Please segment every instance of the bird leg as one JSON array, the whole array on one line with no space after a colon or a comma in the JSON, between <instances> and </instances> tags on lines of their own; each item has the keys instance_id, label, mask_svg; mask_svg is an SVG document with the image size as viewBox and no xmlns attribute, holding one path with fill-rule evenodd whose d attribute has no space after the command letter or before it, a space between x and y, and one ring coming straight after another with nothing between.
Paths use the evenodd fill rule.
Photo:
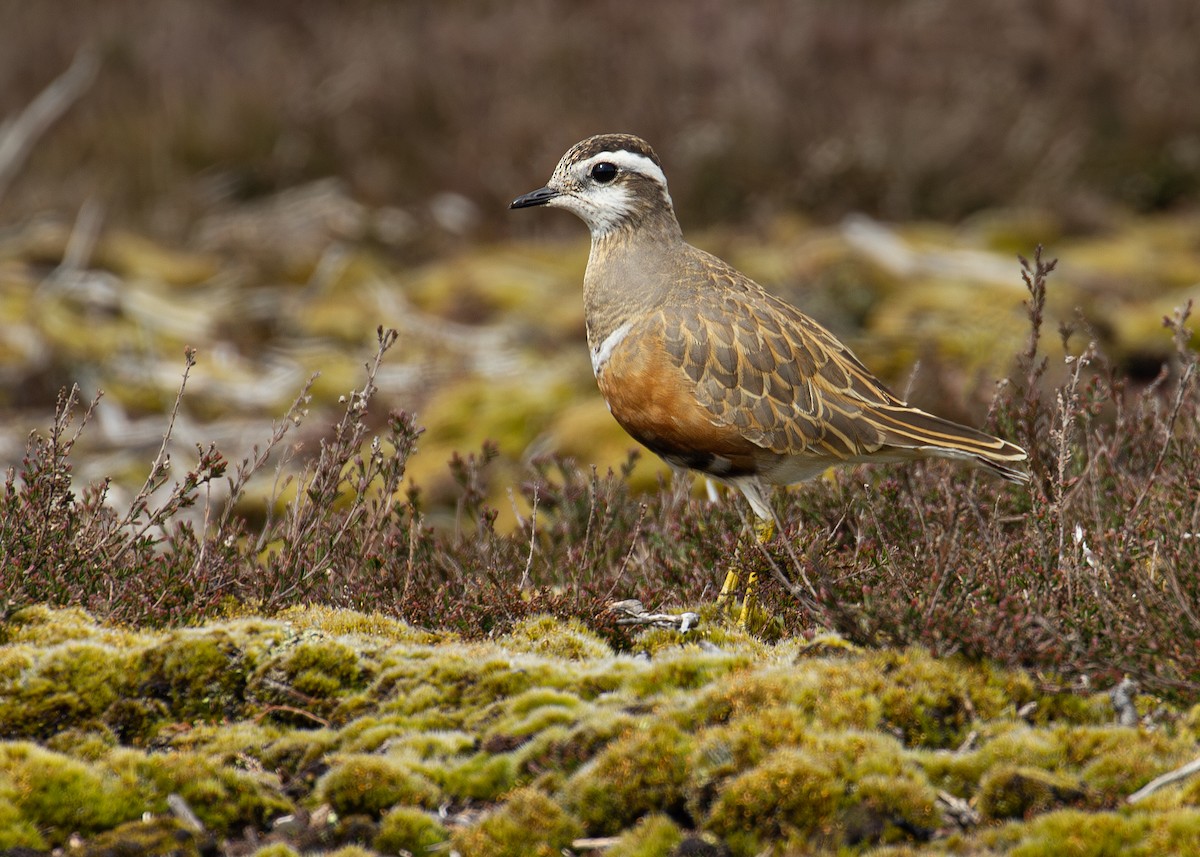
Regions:
<instances>
[{"instance_id":1,"label":"bird leg","mask_svg":"<svg viewBox=\"0 0 1200 857\"><path fill-rule=\"evenodd\" d=\"M757 584L757 572L751 571L747 577L745 593L737 624L745 631L754 602L753 594ZM718 604L724 604L737 588L740 578L742 564L740 556L736 556L727 574L726 578L717 599ZM754 525L755 543L763 546L773 538L776 526L774 518L760 518Z\"/></svg>"}]
</instances>

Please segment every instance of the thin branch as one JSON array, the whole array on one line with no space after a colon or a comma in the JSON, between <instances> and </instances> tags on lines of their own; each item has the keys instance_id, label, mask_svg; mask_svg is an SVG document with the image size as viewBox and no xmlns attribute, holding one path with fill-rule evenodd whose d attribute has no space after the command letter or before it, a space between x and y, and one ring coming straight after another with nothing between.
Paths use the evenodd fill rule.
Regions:
<instances>
[{"instance_id":1,"label":"thin branch","mask_svg":"<svg viewBox=\"0 0 1200 857\"><path fill-rule=\"evenodd\" d=\"M1186 764L1175 770L1162 775L1149 782L1139 790L1128 796L1127 803L1132 804L1137 803L1155 792L1167 786L1190 777L1200 771L1200 758Z\"/></svg>"},{"instance_id":2,"label":"thin branch","mask_svg":"<svg viewBox=\"0 0 1200 857\"><path fill-rule=\"evenodd\" d=\"M18 173L37 142L57 119L85 93L95 79L99 66L95 53L85 49L77 53L70 66L48 86L19 114L0 125L0 199L2 199L10 183Z\"/></svg>"}]
</instances>

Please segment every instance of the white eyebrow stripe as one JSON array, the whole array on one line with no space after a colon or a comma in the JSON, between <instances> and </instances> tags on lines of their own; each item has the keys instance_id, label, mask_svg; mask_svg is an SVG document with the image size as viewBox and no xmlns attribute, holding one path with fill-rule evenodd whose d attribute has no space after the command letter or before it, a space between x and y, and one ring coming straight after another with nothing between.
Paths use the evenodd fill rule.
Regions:
<instances>
[{"instance_id":1,"label":"white eyebrow stripe","mask_svg":"<svg viewBox=\"0 0 1200 857\"><path fill-rule=\"evenodd\" d=\"M595 164L602 162L607 162L630 171L645 175L657 181L666 192L667 182L664 171L648 157L625 150L609 152L603 152L593 156L583 163L583 174L587 175Z\"/></svg>"}]
</instances>

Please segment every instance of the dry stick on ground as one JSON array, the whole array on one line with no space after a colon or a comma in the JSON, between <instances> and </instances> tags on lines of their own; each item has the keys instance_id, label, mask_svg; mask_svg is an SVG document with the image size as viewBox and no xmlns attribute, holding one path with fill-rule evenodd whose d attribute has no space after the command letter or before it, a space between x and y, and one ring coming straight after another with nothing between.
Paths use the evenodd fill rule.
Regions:
<instances>
[{"instance_id":1,"label":"dry stick on ground","mask_svg":"<svg viewBox=\"0 0 1200 857\"><path fill-rule=\"evenodd\" d=\"M95 54L86 49L78 53L69 68L48 86L18 115L0 124L0 200L34 147L37 141L68 108L83 95L95 79L99 64Z\"/></svg>"},{"instance_id":2,"label":"dry stick on ground","mask_svg":"<svg viewBox=\"0 0 1200 857\"><path fill-rule=\"evenodd\" d=\"M1156 778L1131 795L1126 800L1130 805L1138 802L1164 787L1187 778L1200 771L1200 757L1173 771L1167 773Z\"/></svg>"}]
</instances>

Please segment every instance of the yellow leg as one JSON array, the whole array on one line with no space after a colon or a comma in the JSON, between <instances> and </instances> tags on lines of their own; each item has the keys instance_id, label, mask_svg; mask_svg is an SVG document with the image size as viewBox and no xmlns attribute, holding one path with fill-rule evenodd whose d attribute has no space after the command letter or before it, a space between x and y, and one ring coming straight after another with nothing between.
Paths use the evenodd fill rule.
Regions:
<instances>
[{"instance_id":1,"label":"yellow leg","mask_svg":"<svg viewBox=\"0 0 1200 857\"><path fill-rule=\"evenodd\" d=\"M738 569L738 560L735 558L734 564L729 569L725 580L717 599L717 604L722 604L736 590L740 575Z\"/></svg>"},{"instance_id":2,"label":"yellow leg","mask_svg":"<svg viewBox=\"0 0 1200 857\"><path fill-rule=\"evenodd\" d=\"M745 631L754 602L753 595L757 582L757 576L756 572L751 572L748 577L742 606L737 623L739 627ZM722 604L730 597L737 588L740 577L740 558L735 557L734 563L729 570L717 600L717 604ZM760 519L754 524L755 542L760 545L767 543L773 538L775 531L775 519Z\"/></svg>"}]
</instances>

